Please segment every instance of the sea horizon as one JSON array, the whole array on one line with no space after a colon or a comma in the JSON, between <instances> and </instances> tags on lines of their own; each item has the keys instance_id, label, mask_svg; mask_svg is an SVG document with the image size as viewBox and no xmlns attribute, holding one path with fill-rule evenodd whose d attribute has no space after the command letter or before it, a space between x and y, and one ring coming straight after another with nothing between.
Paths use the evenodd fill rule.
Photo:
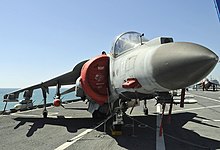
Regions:
<instances>
[{"instance_id":1,"label":"sea horizon","mask_svg":"<svg viewBox=\"0 0 220 150\"><path fill-rule=\"evenodd\" d=\"M5 104L5 102L3 102L4 98L5 93L6 94L14 91L19 89L21 88L0 88L0 110L1 112L4 108ZM44 104L43 103L43 98L41 89L37 89L33 91L33 95L31 99L33 100L34 105ZM49 89L49 94L47 96L47 103L51 103L53 102L56 91L56 88L52 87L50 88ZM61 97L63 101L68 100L78 99L77 98L75 95L75 92L72 92L63 96L61 96ZM13 109L15 104L18 104L18 102L8 102L6 109L7 110ZM22 100L23 98L23 93L20 93L19 96L18 100ZM61 92L66 90L68 88L61 88Z\"/></svg>"}]
</instances>

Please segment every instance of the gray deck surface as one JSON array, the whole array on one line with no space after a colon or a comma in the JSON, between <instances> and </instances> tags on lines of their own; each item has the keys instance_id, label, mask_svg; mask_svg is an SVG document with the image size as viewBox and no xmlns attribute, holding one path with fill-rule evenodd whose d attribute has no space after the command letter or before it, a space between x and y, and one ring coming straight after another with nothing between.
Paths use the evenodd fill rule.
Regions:
<instances>
[{"instance_id":1,"label":"gray deck surface","mask_svg":"<svg viewBox=\"0 0 220 150\"><path fill-rule=\"evenodd\" d=\"M107 133L103 133L104 125L90 132L88 129L92 129L100 124L91 118L91 114L86 111L87 105L83 102L78 102L70 103L65 105L66 109L52 107L48 107L49 115L47 119L42 119L42 109L38 108L38 109L14 113L9 115L0 115L0 150L7 150L20 149L24 150L35 149L48 150L57 148L62 150L65 146L66 149L83 150L106 150L127 149L131 150L152 149L164 149L160 144L161 141L158 141L158 129L156 120L158 116L154 100L148 102L149 116L145 116L142 111L143 103L139 107L135 107L131 117L125 117L125 124L123 127L123 134L120 136L111 136L109 129L107 127ZM220 92L202 91L190 91L191 94L195 95L194 99L198 100L198 104L185 105L184 109L176 105L173 108L173 113L170 125L166 121L167 116L165 116L164 123L164 133L163 133L165 149L170 150L177 149L197 150L204 149L220 149ZM78 136L81 132L83 136Z\"/></svg>"}]
</instances>

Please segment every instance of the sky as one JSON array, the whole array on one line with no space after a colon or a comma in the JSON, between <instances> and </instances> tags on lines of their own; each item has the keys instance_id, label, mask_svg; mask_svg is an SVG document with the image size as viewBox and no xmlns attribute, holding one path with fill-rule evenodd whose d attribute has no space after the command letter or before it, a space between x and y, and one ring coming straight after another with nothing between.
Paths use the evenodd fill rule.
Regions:
<instances>
[{"instance_id":1,"label":"sky","mask_svg":"<svg viewBox=\"0 0 220 150\"><path fill-rule=\"evenodd\" d=\"M135 31L145 33L145 38L152 39L159 36L169 36L174 38L174 41L184 41L197 43L207 47L212 50L220 57L220 25L213 0L168 0L164 1L160 0L113 0L109 1L97 0L90 1L82 0L78 1L68 0L9 0L0 0L0 88L20 88L39 83L60 75L71 70L79 62L100 54L104 50L109 53L113 41L116 36L127 31ZM220 62L209 77L215 78L220 80Z\"/></svg>"}]
</instances>

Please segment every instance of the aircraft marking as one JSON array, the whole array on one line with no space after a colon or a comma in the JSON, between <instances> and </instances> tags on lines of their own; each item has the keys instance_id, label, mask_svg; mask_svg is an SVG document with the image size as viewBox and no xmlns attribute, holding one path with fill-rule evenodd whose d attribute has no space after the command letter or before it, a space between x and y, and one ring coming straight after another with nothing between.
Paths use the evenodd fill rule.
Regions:
<instances>
[{"instance_id":1,"label":"aircraft marking","mask_svg":"<svg viewBox=\"0 0 220 150\"><path fill-rule=\"evenodd\" d=\"M161 111L161 107L159 103L156 108L157 109L157 113L156 128L157 126L156 131L156 150L165 150L165 145L163 133L162 136L159 136L160 129L161 115L159 114Z\"/></svg>"},{"instance_id":2,"label":"aircraft marking","mask_svg":"<svg viewBox=\"0 0 220 150\"><path fill-rule=\"evenodd\" d=\"M79 140L85 136L83 135L85 135L91 132L92 131L94 130L92 129L88 129L78 135L69 140L65 143L56 148L55 150L64 150L65 149Z\"/></svg>"}]
</instances>

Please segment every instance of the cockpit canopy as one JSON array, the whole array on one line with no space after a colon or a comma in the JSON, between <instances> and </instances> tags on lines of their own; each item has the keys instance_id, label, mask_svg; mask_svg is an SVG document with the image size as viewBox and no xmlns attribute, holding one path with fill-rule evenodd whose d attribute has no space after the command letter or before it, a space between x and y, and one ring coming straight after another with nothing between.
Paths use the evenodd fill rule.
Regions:
<instances>
[{"instance_id":1,"label":"cockpit canopy","mask_svg":"<svg viewBox=\"0 0 220 150\"><path fill-rule=\"evenodd\" d=\"M141 45L141 39L143 43L144 42L147 42L148 40L143 37L142 34L141 34L137 32L126 32L122 34L118 36L117 36L113 44L111 52L114 56L116 56L135 47L139 45Z\"/></svg>"}]
</instances>

